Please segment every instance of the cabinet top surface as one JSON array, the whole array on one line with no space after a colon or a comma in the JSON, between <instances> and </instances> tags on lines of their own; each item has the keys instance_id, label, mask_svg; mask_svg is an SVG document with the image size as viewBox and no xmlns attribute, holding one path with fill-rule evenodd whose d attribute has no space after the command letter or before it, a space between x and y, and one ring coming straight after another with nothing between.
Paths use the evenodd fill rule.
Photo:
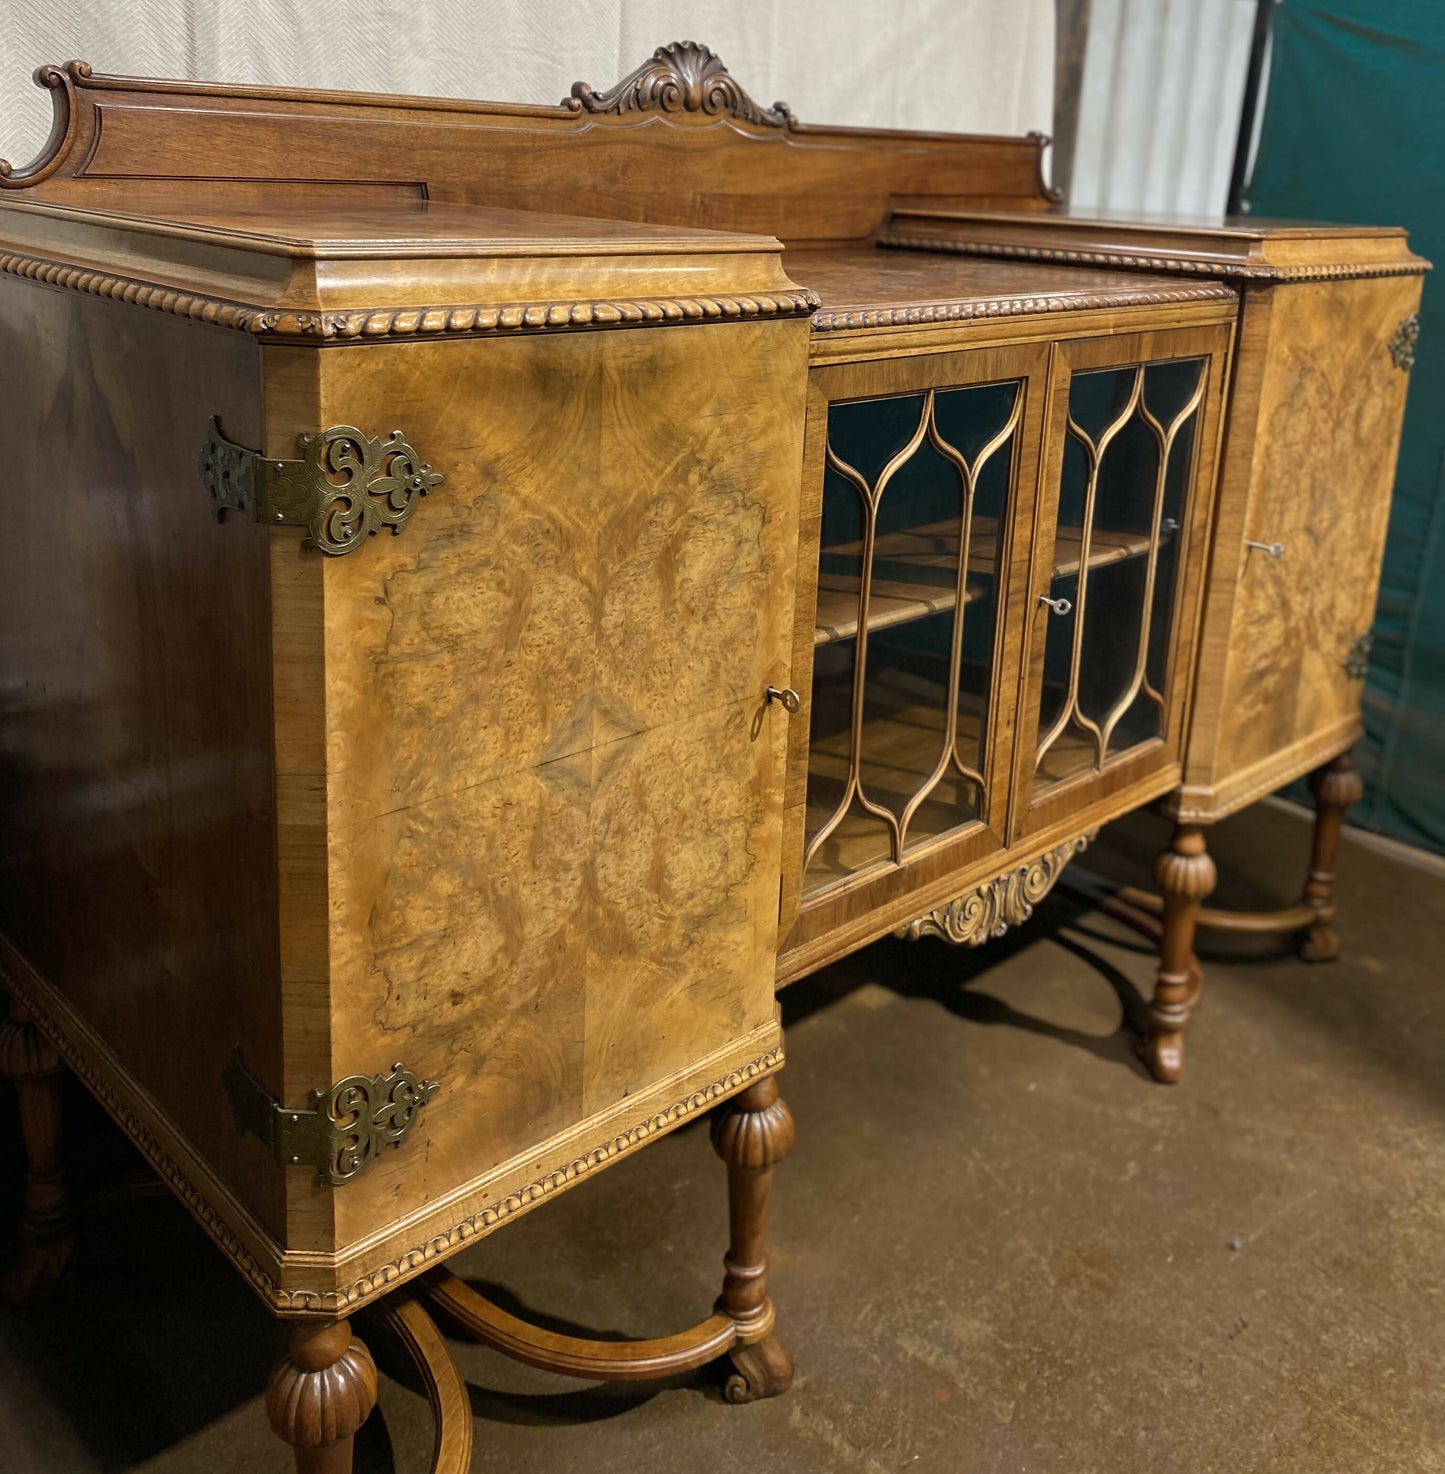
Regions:
<instances>
[{"instance_id":1,"label":"cabinet top surface","mask_svg":"<svg viewBox=\"0 0 1445 1474\"><path fill-rule=\"evenodd\" d=\"M1217 213L1184 213L1117 210L1061 204L1044 211L1025 212L1002 210L931 209L918 211L929 216L969 221L983 228L1003 223L1041 225L1053 228L1069 225L1084 229L1108 228L1144 234L1157 230L1203 237L1249 240L1378 237L1404 237L1405 227L1285 220Z\"/></svg>"},{"instance_id":2,"label":"cabinet top surface","mask_svg":"<svg viewBox=\"0 0 1445 1474\"><path fill-rule=\"evenodd\" d=\"M1111 212L1057 207L1028 213L1006 209L955 208L922 200L898 198L879 238L891 246L968 255L1046 260L1248 280L1273 281L1420 273L1430 264L1409 250L1405 228L1271 220L1242 217Z\"/></svg>"},{"instance_id":3,"label":"cabinet top surface","mask_svg":"<svg viewBox=\"0 0 1445 1474\"><path fill-rule=\"evenodd\" d=\"M1219 300L1223 316L1232 313L1235 293L1223 283L1182 281L1168 276L899 250L866 248L845 250L788 250L783 263L792 279L818 296L821 304L813 319L814 328L821 331L894 326L956 319L1042 314L1105 308L1128 308L1175 302Z\"/></svg>"},{"instance_id":4,"label":"cabinet top surface","mask_svg":"<svg viewBox=\"0 0 1445 1474\"><path fill-rule=\"evenodd\" d=\"M542 212L397 197L350 206L303 203L283 197L239 203L207 199L204 190L149 198L143 211L38 202L0 201L0 235L12 233L12 217L45 217L98 231L203 242L265 254L320 260L359 257L394 260L515 255L545 256L630 254L744 253L779 249L776 241L767 235L588 218Z\"/></svg>"}]
</instances>

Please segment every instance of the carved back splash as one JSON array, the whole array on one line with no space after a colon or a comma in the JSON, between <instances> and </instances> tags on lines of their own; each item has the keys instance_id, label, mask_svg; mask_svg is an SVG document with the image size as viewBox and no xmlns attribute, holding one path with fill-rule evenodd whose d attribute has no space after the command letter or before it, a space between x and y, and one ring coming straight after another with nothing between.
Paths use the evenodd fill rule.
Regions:
<instances>
[{"instance_id":1,"label":"carved back splash","mask_svg":"<svg viewBox=\"0 0 1445 1474\"><path fill-rule=\"evenodd\" d=\"M758 105L708 47L687 40L666 45L614 87L599 91L580 81L557 107L152 80L101 75L82 62L40 68L35 81L54 95L54 128L39 161L23 169L0 160L0 189L57 201L136 209L198 183L229 202L323 201L328 204L421 198L653 223L770 233L798 243L865 239L883 222L891 198L1043 209L1049 201L1040 177L1044 138L915 133L799 124L784 104Z\"/></svg>"}]
</instances>

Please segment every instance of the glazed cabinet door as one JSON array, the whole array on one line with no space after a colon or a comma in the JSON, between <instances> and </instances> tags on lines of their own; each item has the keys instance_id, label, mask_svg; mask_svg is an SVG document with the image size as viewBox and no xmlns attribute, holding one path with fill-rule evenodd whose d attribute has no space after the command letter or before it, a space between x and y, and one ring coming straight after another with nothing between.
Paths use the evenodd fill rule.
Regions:
<instances>
[{"instance_id":1,"label":"glazed cabinet door","mask_svg":"<svg viewBox=\"0 0 1445 1474\"><path fill-rule=\"evenodd\" d=\"M987 856L1004 844L1018 659L1023 578L1009 572L1027 550L1017 531L1033 514L1048 345L1022 345L814 368L810 381L793 673L807 702L790 735L790 779L785 820L783 934L793 945L898 902L938 877Z\"/></svg>"},{"instance_id":2,"label":"glazed cabinet door","mask_svg":"<svg viewBox=\"0 0 1445 1474\"><path fill-rule=\"evenodd\" d=\"M1037 514L1017 757L1016 802L1010 837L1024 838L1070 820L1083 827L1171 786L1178 778L1209 513L1229 329L1207 327L1060 343L1053 349L1044 473Z\"/></svg>"}]
</instances>

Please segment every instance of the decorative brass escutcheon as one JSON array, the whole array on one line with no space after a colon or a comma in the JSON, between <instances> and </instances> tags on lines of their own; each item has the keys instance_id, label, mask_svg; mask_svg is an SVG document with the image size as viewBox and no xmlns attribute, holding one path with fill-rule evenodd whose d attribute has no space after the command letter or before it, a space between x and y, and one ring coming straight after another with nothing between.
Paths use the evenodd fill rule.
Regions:
<instances>
[{"instance_id":1,"label":"decorative brass escutcheon","mask_svg":"<svg viewBox=\"0 0 1445 1474\"><path fill-rule=\"evenodd\" d=\"M1390 355L1395 367L1407 371L1414 366L1416 348L1420 333L1420 320L1418 312L1412 312L1399 323L1388 345Z\"/></svg>"},{"instance_id":2,"label":"decorative brass escutcheon","mask_svg":"<svg viewBox=\"0 0 1445 1474\"><path fill-rule=\"evenodd\" d=\"M310 1108L298 1109L283 1107L249 1071L238 1047L223 1073L223 1083L238 1131L256 1135L284 1166L306 1165L317 1168L319 1183L336 1187L352 1180L385 1148L400 1146L414 1125L421 1110L441 1089L436 1082L421 1080L397 1061L385 1076L348 1075L328 1089L310 1091Z\"/></svg>"},{"instance_id":3,"label":"decorative brass escutcheon","mask_svg":"<svg viewBox=\"0 0 1445 1474\"><path fill-rule=\"evenodd\" d=\"M352 551L385 526L399 534L421 497L443 481L395 429L385 441L350 426L336 426L297 438L302 460L268 459L225 438L213 416L200 456L200 469L218 521L229 508L260 522L307 527L307 544L335 557Z\"/></svg>"}]
</instances>

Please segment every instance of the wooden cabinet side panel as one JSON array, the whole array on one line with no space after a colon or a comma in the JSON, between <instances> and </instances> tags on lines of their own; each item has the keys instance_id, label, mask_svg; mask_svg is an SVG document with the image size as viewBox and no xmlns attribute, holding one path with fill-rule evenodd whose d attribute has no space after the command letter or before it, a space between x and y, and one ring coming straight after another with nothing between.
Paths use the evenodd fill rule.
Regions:
<instances>
[{"instance_id":1,"label":"wooden cabinet side panel","mask_svg":"<svg viewBox=\"0 0 1445 1474\"><path fill-rule=\"evenodd\" d=\"M1240 557L1238 583L1218 707L1211 711L1201 699L1197 722L1219 722L1212 785L1224 793L1241 778L1262 772L1268 788L1297 775L1267 772L1272 759L1294 755L1358 718L1361 683L1347 672L1343 662L1353 640L1371 628L1408 376L1392 362L1388 344L1399 323L1419 303L1419 278L1403 277L1274 287L1267 357L1260 385L1256 440L1243 538L1284 545L1284 556L1275 560L1257 548ZM1221 577L1233 549L1221 548L1218 560Z\"/></svg>"},{"instance_id":2,"label":"wooden cabinet side panel","mask_svg":"<svg viewBox=\"0 0 1445 1474\"><path fill-rule=\"evenodd\" d=\"M507 1163L524 1162L527 1181L566 1165L547 1144L672 1079L681 1096L701 1085L702 1062L750 1039L776 1039L773 994L787 715L762 692L788 681L806 361L806 323L631 331L357 349L326 355L324 402L328 420L400 428L445 478L399 535L325 566L333 1075L386 1068L396 1058L442 1085L412 1138L335 1196L339 1243L352 1242Z\"/></svg>"},{"instance_id":3,"label":"wooden cabinet side panel","mask_svg":"<svg viewBox=\"0 0 1445 1474\"><path fill-rule=\"evenodd\" d=\"M5 535L0 546L0 665L4 710L0 788L0 927L37 972L91 1024L127 1073L239 1197L275 1232L282 1223L280 1168L234 1128L221 1073L238 1043L262 1078L275 1079L280 1059L267 530L240 519L215 522L197 464L211 414L238 441L257 444L261 429L259 349L245 338L115 303L8 280L0 285L0 400L6 411Z\"/></svg>"}]
</instances>

